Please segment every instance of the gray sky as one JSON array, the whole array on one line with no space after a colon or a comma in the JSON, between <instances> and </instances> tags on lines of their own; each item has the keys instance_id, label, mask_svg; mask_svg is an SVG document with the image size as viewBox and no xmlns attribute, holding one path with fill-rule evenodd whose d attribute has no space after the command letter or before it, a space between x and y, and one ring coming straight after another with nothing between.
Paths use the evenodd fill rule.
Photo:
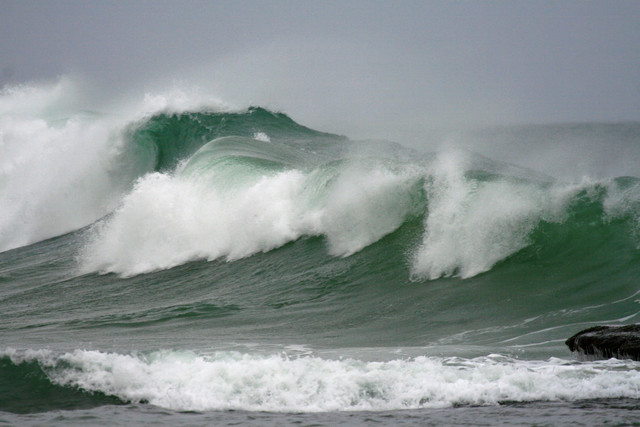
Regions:
<instances>
[{"instance_id":1,"label":"gray sky","mask_svg":"<svg viewBox=\"0 0 640 427\"><path fill-rule=\"evenodd\" d=\"M640 120L640 1L531 1L527 2L437 1L66 1L0 0L0 82L12 84L67 75L79 76L111 95L159 90L168 85L200 86L233 105L257 104L284 111L303 124L356 137L385 137L397 140L428 127L478 124Z\"/></svg>"}]
</instances>

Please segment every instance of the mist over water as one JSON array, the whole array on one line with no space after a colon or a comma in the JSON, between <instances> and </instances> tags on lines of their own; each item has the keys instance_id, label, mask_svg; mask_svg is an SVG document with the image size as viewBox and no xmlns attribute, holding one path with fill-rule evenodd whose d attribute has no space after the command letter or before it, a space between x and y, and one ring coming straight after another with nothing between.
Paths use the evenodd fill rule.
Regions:
<instances>
[{"instance_id":1,"label":"mist over water","mask_svg":"<svg viewBox=\"0 0 640 427\"><path fill-rule=\"evenodd\" d=\"M521 166L563 181L578 182L584 179L604 179L622 176L638 176L640 172L638 168L640 152L636 143L636 122L607 122L603 123L568 123L501 126L491 126L480 129L455 130L435 132L438 137L425 136L436 146L467 150L484 155L495 161L501 161Z\"/></svg>"},{"instance_id":2,"label":"mist over water","mask_svg":"<svg viewBox=\"0 0 640 427\"><path fill-rule=\"evenodd\" d=\"M72 231L90 224L114 210L118 205L123 194L130 189L137 178L155 168L154 159L142 157L139 147L132 146L128 140L128 135L137 122L152 113L171 109L198 108L205 102L196 96L190 99L185 92L175 89L159 95L148 94L140 98L135 106L126 95L121 101L97 102L82 83L69 77L64 77L52 84L29 84L5 87L0 94L0 145L2 152L0 159L0 200L3 207L0 219L0 250L7 250ZM213 110L225 108L214 100L207 101Z\"/></svg>"},{"instance_id":3,"label":"mist over water","mask_svg":"<svg viewBox=\"0 0 640 427\"><path fill-rule=\"evenodd\" d=\"M0 162L0 199L3 207L0 222L0 247L5 250L31 243L71 231L88 224L112 210L117 204L121 193L126 187L127 176L113 175L110 169L122 146L119 136L113 131L118 127L108 119L97 120L89 114L75 111L57 111L58 105L64 103L66 81L49 88L30 87L7 89L2 93L2 115L0 120L2 155Z\"/></svg>"}]
</instances>

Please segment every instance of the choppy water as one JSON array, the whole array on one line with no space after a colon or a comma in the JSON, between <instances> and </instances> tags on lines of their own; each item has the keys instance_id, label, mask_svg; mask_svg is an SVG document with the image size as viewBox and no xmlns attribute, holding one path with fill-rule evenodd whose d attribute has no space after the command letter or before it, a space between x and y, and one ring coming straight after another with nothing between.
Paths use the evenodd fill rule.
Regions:
<instances>
[{"instance_id":1,"label":"choppy water","mask_svg":"<svg viewBox=\"0 0 640 427\"><path fill-rule=\"evenodd\" d=\"M637 322L638 309L640 180L624 161L625 176L600 174L577 179L563 179L463 150L416 151L388 142L358 141L309 129L282 114L255 107L244 110L178 106L105 114L63 110L59 94L40 88L16 88L3 91L0 113L0 422L11 424L247 424L251 425L314 424L484 424L581 425L635 423L640 391L640 364L628 360L578 361L563 344L566 337L593 324ZM497 146L532 144L548 147L549 138L574 142L586 136L622 150L626 158L640 150L640 123L596 124L525 127L474 135L480 145L495 137Z\"/></svg>"}]
</instances>

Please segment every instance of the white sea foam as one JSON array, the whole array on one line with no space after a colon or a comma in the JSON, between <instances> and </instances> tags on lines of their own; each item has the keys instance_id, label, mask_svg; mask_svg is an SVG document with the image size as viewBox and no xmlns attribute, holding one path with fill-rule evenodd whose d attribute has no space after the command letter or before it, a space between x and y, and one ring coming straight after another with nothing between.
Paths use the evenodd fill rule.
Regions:
<instances>
[{"instance_id":1,"label":"white sea foam","mask_svg":"<svg viewBox=\"0 0 640 427\"><path fill-rule=\"evenodd\" d=\"M127 276L172 267L191 260L223 258L230 261L273 249L304 236L324 236L329 254L336 256L348 256L359 251L400 227L409 216L423 214L419 182L424 179L427 202L423 240L410 259L413 277L433 279L444 276L470 277L490 269L497 263L528 245L532 231L542 222L559 222L565 219L568 205L582 189L594 187L592 182L585 182L573 185L553 185L509 178L475 179L464 174L471 168L464 154L452 153L441 155L434 167L356 160L335 166L307 171L293 169L281 172L245 173L234 168L230 178L220 179L224 171L203 169L205 175L154 174L141 178L114 215L92 231L81 257L83 271L115 272Z\"/></svg>"},{"instance_id":2,"label":"white sea foam","mask_svg":"<svg viewBox=\"0 0 640 427\"><path fill-rule=\"evenodd\" d=\"M175 89L155 94L147 94L127 104L122 102L107 106L90 99L80 82L70 77L62 77L57 82L6 87L0 91L0 252L72 231L88 225L115 209L123 196L140 173L147 172L122 163L131 160L122 155L124 131L129 124L159 111L178 111L195 108L213 110L227 108L222 103L194 90ZM109 113L89 112L102 107L109 109Z\"/></svg>"},{"instance_id":3,"label":"white sea foam","mask_svg":"<svg viewBox=\"0 0 640 427\"><path fill-rule=\"evenodd\" d=\"M636 362L614 360L591 362L576 362L552 358L546 361L524 361L493 355L471 359L424 357L375 362L352 359L329 360L314 356L289 358L285 355L253 355L230 352L199 355L190 352L162 351L148 354L132 355L79 350L60 355L44 351L20 353L13 351L4 351L16 364L26 360L38 360L53 383L113 395L130 402L144 402L175 410L234 410L304 412L366 410L386 410L449 407L455 405L493 405L505 401L573 400L601 398L640 398L640 371Z\"/></svg>"},{"instance_id":4,"label":"white sea foam","mask_svg":"<svg viewBox=\"0 0 640 427\"><path fill-rule=\"evenodd\" d=\"M329 188L321 213L320 222L316 227L327 236L329 254L340 256L347 256L357 252L400 227L408 215L417 213L415 203L413 186L419 177L419 172L410 168L399 172L392 171L383 167L370 168L365 164L349 168L342 172Z\"/></svg>"},{"instance_id":5,"label":"white sea foam","mask_svg":"<svg viewBox=\"0 0 640 427\"><path fill-rule=\"evenodd\" d=\"M123 177L112 174L110 161L118 155L121 142L117 129L119 125L109 118L99 120L85 114L66 117L69 100L73 92L68 81L63 81L50 87L23 87L7 89L0 95L0 207L0 251L28 244L82 227L94 221L114 208L123 190Z\"/></svg>"},{"instance_id":6,"label":"white sea foam","mask_svg":"<svg viewBox=\"0 0 640 427\"><path fill-rule=\"evenodd\" d=\"M266 133L262 132L256 132L255 134L254 132L253 138L258 141L266 142L270 142L271 140L270 138Z\"/></svg>"},{"instance_id":7,"label":"white sea foam","mask_svg":"<svg viewBox=\"0 0 640 427\"><path fill-rule=\"evenodd\" d=\"M113 216L93 229L81 256L82 268L86 271L114 272L127 276L175 266L190 260L223 258L230 261L273 249L303 236L326 236L329 253L338 256L346 256L358 251L396 229L414 209L411 199L411 186L417 177L410 172L393 172L381 166L368 168L355 165L321 178L322 170L304 172L294 169L276 173L268 172L247 183L240 175L235 184L213 185L208 176L190 176L154 173L141 178Z\"/></svg>"},{"instance_id":8,"label":"white sea foam","mask_svg":"<svg viewBox=\"0 0 640 427\"><path fill-rule=\"evenodd\" d=\"M216 112L238 110L210 93L196 87L181 87L175 86L167 90L155 92L149 92L145 93L141 104L138 98L133 99L128 108L130 117L137 119L149 115L161 112L170 113L178 113L188 111L205 111Z\"/></svg>"},{"instance_id":9,"label":"white sea foam","mask_svg":"<svg viewBox=\"0 0 640 427\"><path fill-rule=\"evenodd\" d=\"M199 182L158 173L148 175L139 181L132 192L124 198L122 205L108 221L95 229L95 236L84 252L84 267L90 270L112 271L128 275L167 268L198 258L211 259L225 257L229 260L238 259L260 251L268 251L300 236L301 231L294 199L302 190L303 178L299 172L292 171L271 177L265 177L242 191L234 194L216 191Z\"/></svg>"},{"instance_id":10,"label":"white sea foam","mask_svg":"<svg viewBox=\"0 0 640 427\"><path fill-rule=\"evenodd\" d=\"M428 213L425 219L425 228L423 242L414 255L413 274L418 277L435 278L454 275L467 278L488 270L496 263L528 245L530 232L542 221L555 222L563 220L567 204L582 187L578 185L549 188L534 183L514 182L505 179L484 181L465 177L468 159L463 152L448 152L441 155L430 180L425 185L428 201Z\"/></svg>"}]
</instances>

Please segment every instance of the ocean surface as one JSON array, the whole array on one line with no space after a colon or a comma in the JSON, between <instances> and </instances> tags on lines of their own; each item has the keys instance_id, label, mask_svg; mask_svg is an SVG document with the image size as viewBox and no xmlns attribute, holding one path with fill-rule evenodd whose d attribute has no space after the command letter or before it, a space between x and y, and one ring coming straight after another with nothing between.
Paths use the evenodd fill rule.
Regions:
<instances>
[{"instance_id":1,"label":"ocean surface","mask_svg":"<svg viewBox=\"0 0 640 427\"><path fill-rule=\"evenodd\" d=\"M464 133L465 148L428 150L380 140L360 141L303 126L286 114L259 107L228 109L211 102L180 103L149 97L139 106L104 112L70 108L65 86L5 88L0 94L0 425L640 425L640 363L628 360L584 360L570 353L563 341L580 330L598 324L628 324L640 321L640 123L581 123L498 127ZM548 166L559 156L570 159L571 170L551 170ZM494 156L473 150L493 146Z\"/></svg>"}]
</instances>

